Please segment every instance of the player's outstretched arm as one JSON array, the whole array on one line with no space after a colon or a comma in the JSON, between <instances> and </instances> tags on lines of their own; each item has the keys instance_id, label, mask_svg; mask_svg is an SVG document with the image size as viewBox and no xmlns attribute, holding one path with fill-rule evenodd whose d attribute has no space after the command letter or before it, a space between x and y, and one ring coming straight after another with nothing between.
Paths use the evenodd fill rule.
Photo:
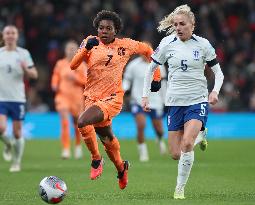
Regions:
<instances>
[{"instance_id":1,"label":"player's outstretched arm","mask_svg":"<svg viewBox=\"0 0 255 205\"><path fill-rule=\"evenodd\" d=\"M93 48L94 46L98 46L99 44L99 42L97 38L95 37L93 37L88 39L86 44L85 47L81 47L77 52L73 58L70 65L70 68L73 70L78 68L84 59L86 61L87 52Z\"/></svg>"},{"instance_id":2,"label":"player's outstretched arm","mask_svg":"<svg viewBox=\"0 0 255 205\"><path fill-rule=\"evenodd\" d=\"M219 63L217 63L217 64L211 67L212 71L214 72L215 78L214 88L213 89L209 96L209 103L213 105L215 105L218 101L218 95L222 86L224 78L224 76L220 67Z\"/></svg>"},{"instance_id":3,"label":"player's outstretched arm","mask_svg":"<svg viewBox=\"0 0 255 205\"><path fill-rule=\"evenodd\" d=\"M150 93L151 81L153 73L158 66L158 64L156 64L156 63L152 61L149 65L147 69L146 70L144 79L143 96L142 95L143 99L143 103L144 102L142 106L145 111L149 111L149 105L148 98Z\"/></svg>"},{"instance_id":4,"label":"player's outstretched arm","mask_svg":"<svg viewBox=\"0 0 255 205\"><path fill-rule=\"evenodd\" d=\"M74 70L78 68L85 58L85 57L87 53L87 49L83 47L84 48L80 48L72 59L70 66L71 69Z\"/></svg>"}]
</instances>

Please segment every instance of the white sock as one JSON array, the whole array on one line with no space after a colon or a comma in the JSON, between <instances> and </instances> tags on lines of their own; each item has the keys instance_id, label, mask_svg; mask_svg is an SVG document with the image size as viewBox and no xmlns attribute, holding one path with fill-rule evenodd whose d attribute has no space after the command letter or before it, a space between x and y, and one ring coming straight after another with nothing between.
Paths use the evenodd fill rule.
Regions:
<instances>
[{"instance_id":1,"label":"white sock","mask_svg":"<svg viewBox=\"0 0 255 205\"><path fill-rule=\"evenodd\" d=\"M189 151L191 152L185 152L187 153L181 152L181 156L178 165L178 171L177 182L177 186L175 187L184 187L186 184L190 174L191 169L193 164L194 158L194 151Z\"/></svg>"},{"instance_id":2,"label":"white sock","mask_svg":"<svg viewBox=\"0 0 255 205\"><path fill-rule=\"evenodd\" d=\"M3 141L6 146L11 146L11 141L8 137L3 134L0 134L0 140Z\"/></svg>"},{"instance_id":3,"label":"white sock","mask_svg":"<svg viewBox=\"0 0 255 205\"><path fill-rule=\"evenodd\" d=\"M15 138L14 143L14 163L16 163L20 164L21 162L22 157L23 155L25 143L25 139L22 137L18 139Z\"/></svg>"},{"instance_id":4,"label":"white sock","mask_svg":"<svg viewBox=\"0 0 255 205\"><path fill-rule=\"evenodd\" d=\"M200 131L198 135L195 140L194 145L195 146L198 144L203 140L204 136L203 131Z\"/></svg>"}]
</instances>

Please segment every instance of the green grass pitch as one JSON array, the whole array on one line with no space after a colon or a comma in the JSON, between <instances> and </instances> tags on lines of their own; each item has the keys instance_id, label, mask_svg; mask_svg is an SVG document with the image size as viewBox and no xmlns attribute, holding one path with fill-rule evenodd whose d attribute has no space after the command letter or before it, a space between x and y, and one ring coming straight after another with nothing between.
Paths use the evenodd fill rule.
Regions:
<instances>
[{"instance_id":1,"label":"green grass pitch","mask_svg":"<svg viewBox=\"0 0 255 205\"><path fill-rule=\"evenodd\" d=\"M160 205L168 204L169 205L209 205L213 204L226 205L246 205L255 204L255 140L231 141L232 140L220 141L209 141L209 146L207 151L203 152L196 148L194 165L192 170L191 175L185 190L186 200L175 200L172 198L176 180L177 168L177 162L172 160L169 155L164 156L160 156L157 145L153 140L148 141L150 158L149 163L140 163L138 159L136 143L134 140L121 140L121 152L124 159L128 159L131 164L129 171L129 186L124 190L119 190L117 182L116 173L115 169L103 150L102 145L100 148L106 162L103 175L97 181L91 181L89 177L90 158L87 150L83 160L60 160L60 143L56 140L31 140L26 143L25 155L22 166L22 172L18 173L10 173L8 171L10 164L0 159L0 205L36 205L45 204L38 195L38 185L41 179L46 176L55 175L63 179L66 183L68 187L68 194L61 204L66 205ZM2 143L0 149L2 151Z\"/></svg>"}]
</instances>

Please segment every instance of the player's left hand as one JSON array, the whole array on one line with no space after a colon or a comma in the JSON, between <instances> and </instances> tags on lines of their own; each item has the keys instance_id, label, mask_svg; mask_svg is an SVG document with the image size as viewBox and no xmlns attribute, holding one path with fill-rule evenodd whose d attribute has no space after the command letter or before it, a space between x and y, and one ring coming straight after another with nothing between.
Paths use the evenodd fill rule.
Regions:
<instances>
[{"instance_id":1,"label":"player's left hand","mask_svg":"<svg viewBox=\"0 0 255 205\"><path fill-rule=\"evenodd\" d=\"M148 97L142 97L142 107L145 112L150 112L151 111L149 107L149 102Z\"/></svg>"},{"instance_id":2,"label":"player's left hand","mask_svg":"<svg viewBox=\"0 0 255 205\"><path fill-rule=\"evenodd\" d=\"M161 86L161 81L157 81L153 80L151 83L151 92L158 92L160 90Z\"/></svg>"},{"instance_id":3,"label":"player's left hand","mask_svg":"<svg viewBox=\"0 0 255 205\"><path fill-rule=\"evenodd\" d=\"M218 93L216 91L212 91L209 96L209 102L211 105L215 105L218 101Z\"/></svg>"}]
</instances>

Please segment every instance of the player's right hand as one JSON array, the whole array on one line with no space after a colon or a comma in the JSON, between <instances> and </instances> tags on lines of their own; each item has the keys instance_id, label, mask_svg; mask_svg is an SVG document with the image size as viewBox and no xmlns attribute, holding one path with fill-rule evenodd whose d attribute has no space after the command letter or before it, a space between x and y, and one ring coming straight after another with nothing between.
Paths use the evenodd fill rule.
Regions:
<instances>
[{"instance_id":1,"label":"player's right hand","mask_svg":"<svg viewBox=\"0 0 255 205\"><path fill-rule=\"evenodd\" d=\"M99 42L97 38L95 37L91 38L90 37L87 41L87 43L85 47L87 50L91 50L94 46L98 46L99 44Z\"/></svg>"},{"instance_id":2,"label":"player's right hand","mask_svg":"<svg viewBox=\"0 0 255 205\"><path fill-rule=\"evenodd\" d=\"M208 104L215 105L218 101L218 93L216 91L212 91L209 96L208 102L210 103Z\"/></svg>"},{"instance_id":3,"label":"player's right hand","mask_svg":"<svg viewBox=\"0 0 255 205\"><path fill-rule=\"evenodd\" d=\"M151 111L149 107L149 102L148 97L142 97L142 107L145 112L150 112Z\"/></svg>"}]
</instances>

